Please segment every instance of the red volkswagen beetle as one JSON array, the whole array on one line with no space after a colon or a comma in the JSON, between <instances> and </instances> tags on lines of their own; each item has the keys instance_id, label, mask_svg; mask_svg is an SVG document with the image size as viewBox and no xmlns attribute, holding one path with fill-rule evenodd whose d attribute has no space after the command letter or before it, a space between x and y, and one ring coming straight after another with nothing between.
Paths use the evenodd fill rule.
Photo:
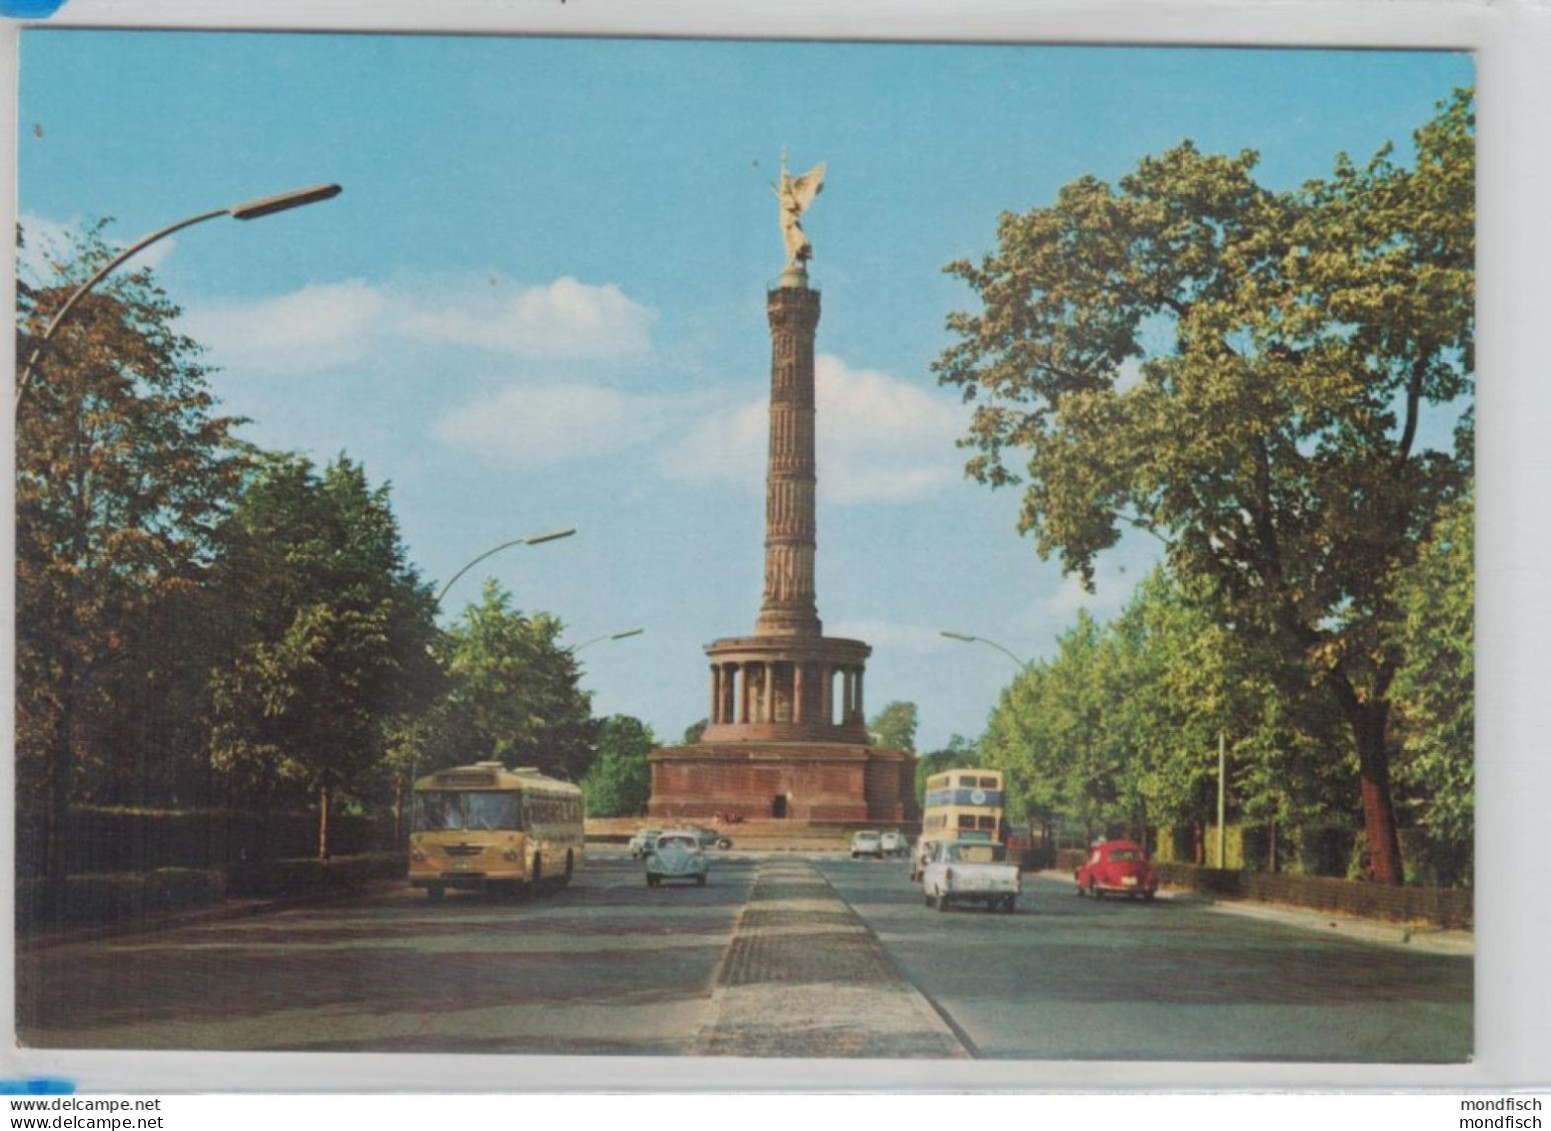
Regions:
<instances>
[{"instance_id":1,"label":"red volkswagen beetle","mask_svg":"<svg viewBox=\"0 0 1551 1131\"><path fill-rule=\"evenodd\" d=\"M1108 893L1124 894L1134 898L1139 895L1148 900L1154 899L1158 885L1157 875L1149 863L1145 849L1134 841L1112 840L1093 845L1087 860L1074 871L1079 895L1088 894L1097 899Z\"/></svg>"}]
</instances>

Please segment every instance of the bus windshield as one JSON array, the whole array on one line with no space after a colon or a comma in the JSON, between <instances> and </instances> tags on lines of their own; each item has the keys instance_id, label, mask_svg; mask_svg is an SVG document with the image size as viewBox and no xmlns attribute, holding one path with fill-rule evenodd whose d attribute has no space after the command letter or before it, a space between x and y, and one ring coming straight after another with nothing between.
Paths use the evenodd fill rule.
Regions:
<instances>
[{"instance_id":1,"label":"bus windshield","mask_svg":"<svg viewBox=\"0 0 1551 1131\"><path fill-rule=\"evenodd\" d=\"M457 791L425 791L414 794L413 831L504 830L521 830L519 795L514 791L461 792Z\"/></svg>"}]
</instances>

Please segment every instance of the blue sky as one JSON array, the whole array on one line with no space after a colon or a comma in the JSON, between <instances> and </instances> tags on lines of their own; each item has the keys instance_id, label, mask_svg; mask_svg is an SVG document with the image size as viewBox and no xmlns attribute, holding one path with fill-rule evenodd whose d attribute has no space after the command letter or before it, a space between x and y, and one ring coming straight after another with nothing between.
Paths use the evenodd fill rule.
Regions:
<instances>
[{"instance_id":1,"label":"blue sky","mask_svg":"<svg viewBox=\"0 0 1551 1131\"><path fill-rule=\"evenodd\" d=\"M1150 546L1125 544L1100 565L1098 594L1086 598L1014 530L1018 498L962 479L965 409L928 368L948 341L942 322L971 298L941 267L990 250L999 213L1048 203L1061 184L1088 173L1110 180L1185 137L1207 151L1259 150L1263 181L1282 188L1325 173L1339 150L1364 158L1388 139L1401 144L1474 69L1468 54L1359 51L756 43L39 30L23 33L19 89L19 211L37 239L106 214L125 241L192 213L319 181L345 186L337 200L248 224L215 220L153 248L160 276L220 371L213 382L227 410L253 418L243 434L264 446L361 459L374 481L389 480L413 562L438 583L495 543L569 525L576 538L496 556L459 582L444 606L451 616L493 575L522 607L560 614L573 642L636 626L645 634L581 653L599 711L638 714L669 740L707 711L706 642L751 631L762 586L764 405L769 363L763 292L785 258L769 185L786 145L795 172L827 161L827 187L806 218L824 310L819 330L819 609L827 633L869 640L868 712L899 698L919 704L923 750L978 731L1015 667L997 650L942 639L942 628L988 637L1023 657L1046 655L1081 603L1108 617L1149 564Z\"/></svg>"}]
</instances>

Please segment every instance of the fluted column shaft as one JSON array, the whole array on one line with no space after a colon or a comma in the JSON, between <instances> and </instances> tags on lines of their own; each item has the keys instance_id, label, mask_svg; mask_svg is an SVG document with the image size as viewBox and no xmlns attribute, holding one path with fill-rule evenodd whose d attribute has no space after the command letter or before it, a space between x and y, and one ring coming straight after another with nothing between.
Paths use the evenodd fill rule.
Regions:
<instances>
[{"instance_id":1,"label":"fluted column shaft","mask_svg":"<svg viewBox=\"0 0 1551 1131\"><path fill-rule=\"evenodd\" d=\"M823 635L817 612L814 577L816 542L815 372L814 345L820 310L818 293L803 286L784 286L769 292L767 302L772 344L769 450L767 470L767 513L765 587L755 635Z\"/></svg>"}]
</instances>

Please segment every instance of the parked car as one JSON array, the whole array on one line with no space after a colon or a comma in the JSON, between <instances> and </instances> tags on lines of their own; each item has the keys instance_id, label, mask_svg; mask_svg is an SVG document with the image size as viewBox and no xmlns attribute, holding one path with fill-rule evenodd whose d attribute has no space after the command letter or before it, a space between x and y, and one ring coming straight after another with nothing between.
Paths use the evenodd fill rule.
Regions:
<instances>
[{"instance_id":1,"label":"parked car","mask_svg":"<svg viewBox=\"0 0 1551 1131\"><path fill-rule=\"evenodd\" d=\"M871 856L881 859L883 854L881 833L873 830L863 830L854 834L851 841L850 850L851 858L855 859L861 856Z\"/></svg>"},{"instance_id":2,"label":"parked car","mask_svg":"<svg viewBox=\"0 0 1551 1131\"><path fill-rule=\"evenodd\" d=\"M655 887L667 880L691 881L702 887L707 883L708 861L696 829L666 831L660 834L648 849L645 859L645 878L648 886Z\"/></svg>"},{"instance_id":3,"label":"parked car","mask_svg":"<svg viewBox=\"0 0 1551 1131\"><path fill-rule=\"evenodd\" d=\"M1153 900L1158 887L1158 879L1143 847L1135 842L1126 840L1114 840L1097 843L1091 848L1087 860L1075 870L1078 895L1088 894L1097 899L1107 893L1124 894L1132 898L1139 895L1146 900Z\"/></svg>"},{"instance_id":4,"label":"parked car","mask_svg":"<svg viewBox=\"0 0 1551 1131\"><path fill-rule=\"evenodd\" d=\"M658 828L649 828L638 831L628 842L628 849L632 859L638 859L644 856L658 837L662 835L663 830Z\"/></svg>"},{"instance_id":5,"label":"parked car","mask_svg":"<svg viewBox=\"0 0 1551 1131\"><path fill-rule=\"evenodd\" d=\"M702 827L695 827L690 830L696 835L702 848L716 847L722 849L730 849L733 845L732 839L715 830Z\"/></svg>"},{"instance_id":6,"label":"parked car","mask_svg":"<svg viewBox=\"0 0 1551 1131\"><path fill-rule=\"evenodd\" d=\"M1016 864L1007 861L1005 847L992 841L944 841L936 845L924 868L922 880L926 905L942 912L952 903L983 902L988 910L1014 911L1021 891L1021 871Z\"/></svg>"},{"instance_id":7,"label":"parked car","mask_svg":"<svg viewBox=\"0 0 1551 1131\"><path fill-rule=\"evenodd\" d=\"M891 856L903 856L909 851L909 839L897 830L890 830L882 833L880 840L881 848L884 855Z\"/></svg>"}]
</instances>

